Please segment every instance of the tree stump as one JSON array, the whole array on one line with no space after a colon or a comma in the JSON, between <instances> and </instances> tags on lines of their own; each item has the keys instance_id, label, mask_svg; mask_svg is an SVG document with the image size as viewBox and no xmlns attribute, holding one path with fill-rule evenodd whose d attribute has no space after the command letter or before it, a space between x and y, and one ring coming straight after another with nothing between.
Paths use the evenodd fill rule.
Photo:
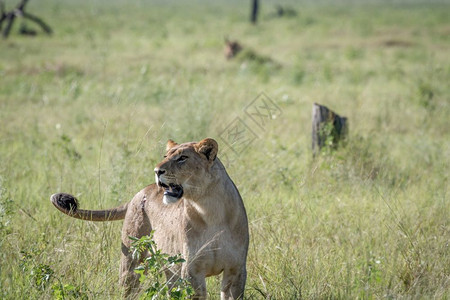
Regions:
<instances>
[{"instance_id":1,"label":"tree stump","mask_svg":"<svg viewBox=\"0 0 450 300\"><path fill-rule=\"evenodd\" d=\"M258 2L260 1L256 0L252 0L251 7L250 21L252 24L256 24L258 15L259 4Z\"/></svg>"},{"instance_id":2,"label":"tree stump","mask_svg":"<svg viewBox=\"0 0 450 300\"><path fill-rule=\"evenodd\" d=\"M314 155L318 154L323 148L327 147L332 149L336 149L338 145L346 136L348 132L348 121L346 117L342 117L326 107L314 102L312 112L312 149Z\"/></svg>"}]
</instances>

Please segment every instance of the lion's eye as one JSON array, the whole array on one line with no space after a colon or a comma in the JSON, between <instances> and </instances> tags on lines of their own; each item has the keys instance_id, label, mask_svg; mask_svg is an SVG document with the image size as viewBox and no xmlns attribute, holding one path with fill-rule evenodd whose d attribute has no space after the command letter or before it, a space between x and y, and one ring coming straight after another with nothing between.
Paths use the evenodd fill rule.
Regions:
<instances>
[{"instance_id":1,"label":"lion's eye","mask_svg":"<svg viewBox=\"0 0 450 300\"><path fill-rule=\"evenodd\" d=\"M187 161L185 160L189 157L183 155L181 156L177 159L177 162L181 163L185 161Z\"/></svg>"}]
</instances>

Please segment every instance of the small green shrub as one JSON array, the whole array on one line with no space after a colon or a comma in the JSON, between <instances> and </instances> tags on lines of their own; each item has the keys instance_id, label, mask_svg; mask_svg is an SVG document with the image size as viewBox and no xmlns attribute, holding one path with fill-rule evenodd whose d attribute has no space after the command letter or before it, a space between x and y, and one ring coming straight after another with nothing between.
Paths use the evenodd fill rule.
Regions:
<instances>
[{"instance_id":1,"label":"small green shrub","mask_svg":"<svg viewBox=\"0 0 450 300\"><path fill-rule=\"evenodd\" d=\"M337 128L333 122L325 122L320 125L319 132L320 137L323 142L323 146L321 149L322 154L330 154L338 148L338 144L341 145L345 144L346 128L343 127Z\"/></svg>"},{"instance_id":2,"label":"small green shrub","mask_svg":"<svg viewBox=\"0 0 450 300\"><path fill-rule=\"evenodd\" d=\"M63 283L59 277L49 265L38 262L36 257L40 255L42 251L33 249L30 251L21 251L22 256L19 265L23 274L40 295L44 295L48 288L51 287L53 298L59 300L66 299L66 297L82 299L88 299L88 297L82 288L71 284Z\"/></svg>"},{"instance_id":3,"label":"small green shrub","mask_svg":"<svg viewBox=\"0 0 450 300\"><path fill-rule=\"evenodd\" d=\"M54 299L59 300L66 299L68 296L68 298L85 299L89 299L89 297L84 293L80 287L72 285L73 284L63 284L59 282L55 282L52 286L53 295Z\"/></svg>"},{"instance_id":4,"label":"small green shrub","mask_svg":"<svg viewBox=\"0 0 450 300\"><path fill-rule=\"evenodd\" d=\"M144 259L142 264L138 266L134 271L140 275L140 281L143 285L146 281L151 281L150 286L146 288L144 292L141 296L141 299L161 299L165 297L168 299L187 299L194 294L194 292L189 282L185 279L178 279L170 289L166 281L164 272L169 269L186 261L179 254L172 256L161 252L157 247L156 243L153 239L153 231L149 236L145 236L140 238L128 237L133 241L132 243L133 259L140 259L144 253L148 253L148 257Z\"/></svg>"},{"instance_id":5,"label":"small green shrub","mask_svg":"<svg viewBox=\"0 0 450 300\"><path fill-rule=\"evenodd\" d=\"M34 258L35 254L33 250L32 252L21 251L22 257L20 262L20 266L22 271L32 284L35 288L42 291L45 290L54 278L54 271L47 265L41 263L37 263Z\"/></svg>"}]
</instances>

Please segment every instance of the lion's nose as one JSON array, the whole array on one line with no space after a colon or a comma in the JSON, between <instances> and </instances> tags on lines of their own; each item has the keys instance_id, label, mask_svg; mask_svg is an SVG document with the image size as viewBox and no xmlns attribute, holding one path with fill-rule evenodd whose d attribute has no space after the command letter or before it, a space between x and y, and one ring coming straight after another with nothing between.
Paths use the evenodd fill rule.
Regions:
<instances>
[{"instance_id":1,"label":"lion's nose","mask_svg":"<svg viewBox=\"0 0 450 300\"><path fill-rule=\"evenodd\" d=\"M163 169L161 169L157 167L157 168L154 169L155 174L158 176L159 176L165 173L165 170Z\"/></svg>"}]
</instances>

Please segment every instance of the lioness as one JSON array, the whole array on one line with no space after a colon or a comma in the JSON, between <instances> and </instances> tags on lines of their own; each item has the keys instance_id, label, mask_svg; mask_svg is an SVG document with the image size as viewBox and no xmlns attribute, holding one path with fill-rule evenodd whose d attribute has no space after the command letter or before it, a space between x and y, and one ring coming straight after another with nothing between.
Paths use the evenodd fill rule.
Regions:
<instances>
[{"instance_id":1,"label":"lioness","mask_svg":"<svg viewBox=\"0 0 450 300\"><path fill-rule=\"evenodd\" d=\"M210 137L198 142L178 144L169 139L166 148L167 153L162 161L154 168L156 184L151 184L136 194L130 202L114 209L102 210L82 210L77 208L77 200L72 195L60 193L51 196L51 202L63 213L76 218L93 221L105 221L125 219L122 231L122 253L120 271L120 281L125 287L127 295L131 296L138 291L138 275L133 271L140 262L132 259L129 236L140 237L150 234L151 230L155 230L154 237L159 249L171 255L181 253L186 261L180 267L166 271L166 276L169 284L180 277L188 279L195 290L195 299L206 299L206 288L205 277L224 273L221 288L221 299L239 299L243 297L246 279L246 260L249 241L248 224L245 208L239 192L220 161L217 157L218 143Z\"/></svg>"}]
</instances>

